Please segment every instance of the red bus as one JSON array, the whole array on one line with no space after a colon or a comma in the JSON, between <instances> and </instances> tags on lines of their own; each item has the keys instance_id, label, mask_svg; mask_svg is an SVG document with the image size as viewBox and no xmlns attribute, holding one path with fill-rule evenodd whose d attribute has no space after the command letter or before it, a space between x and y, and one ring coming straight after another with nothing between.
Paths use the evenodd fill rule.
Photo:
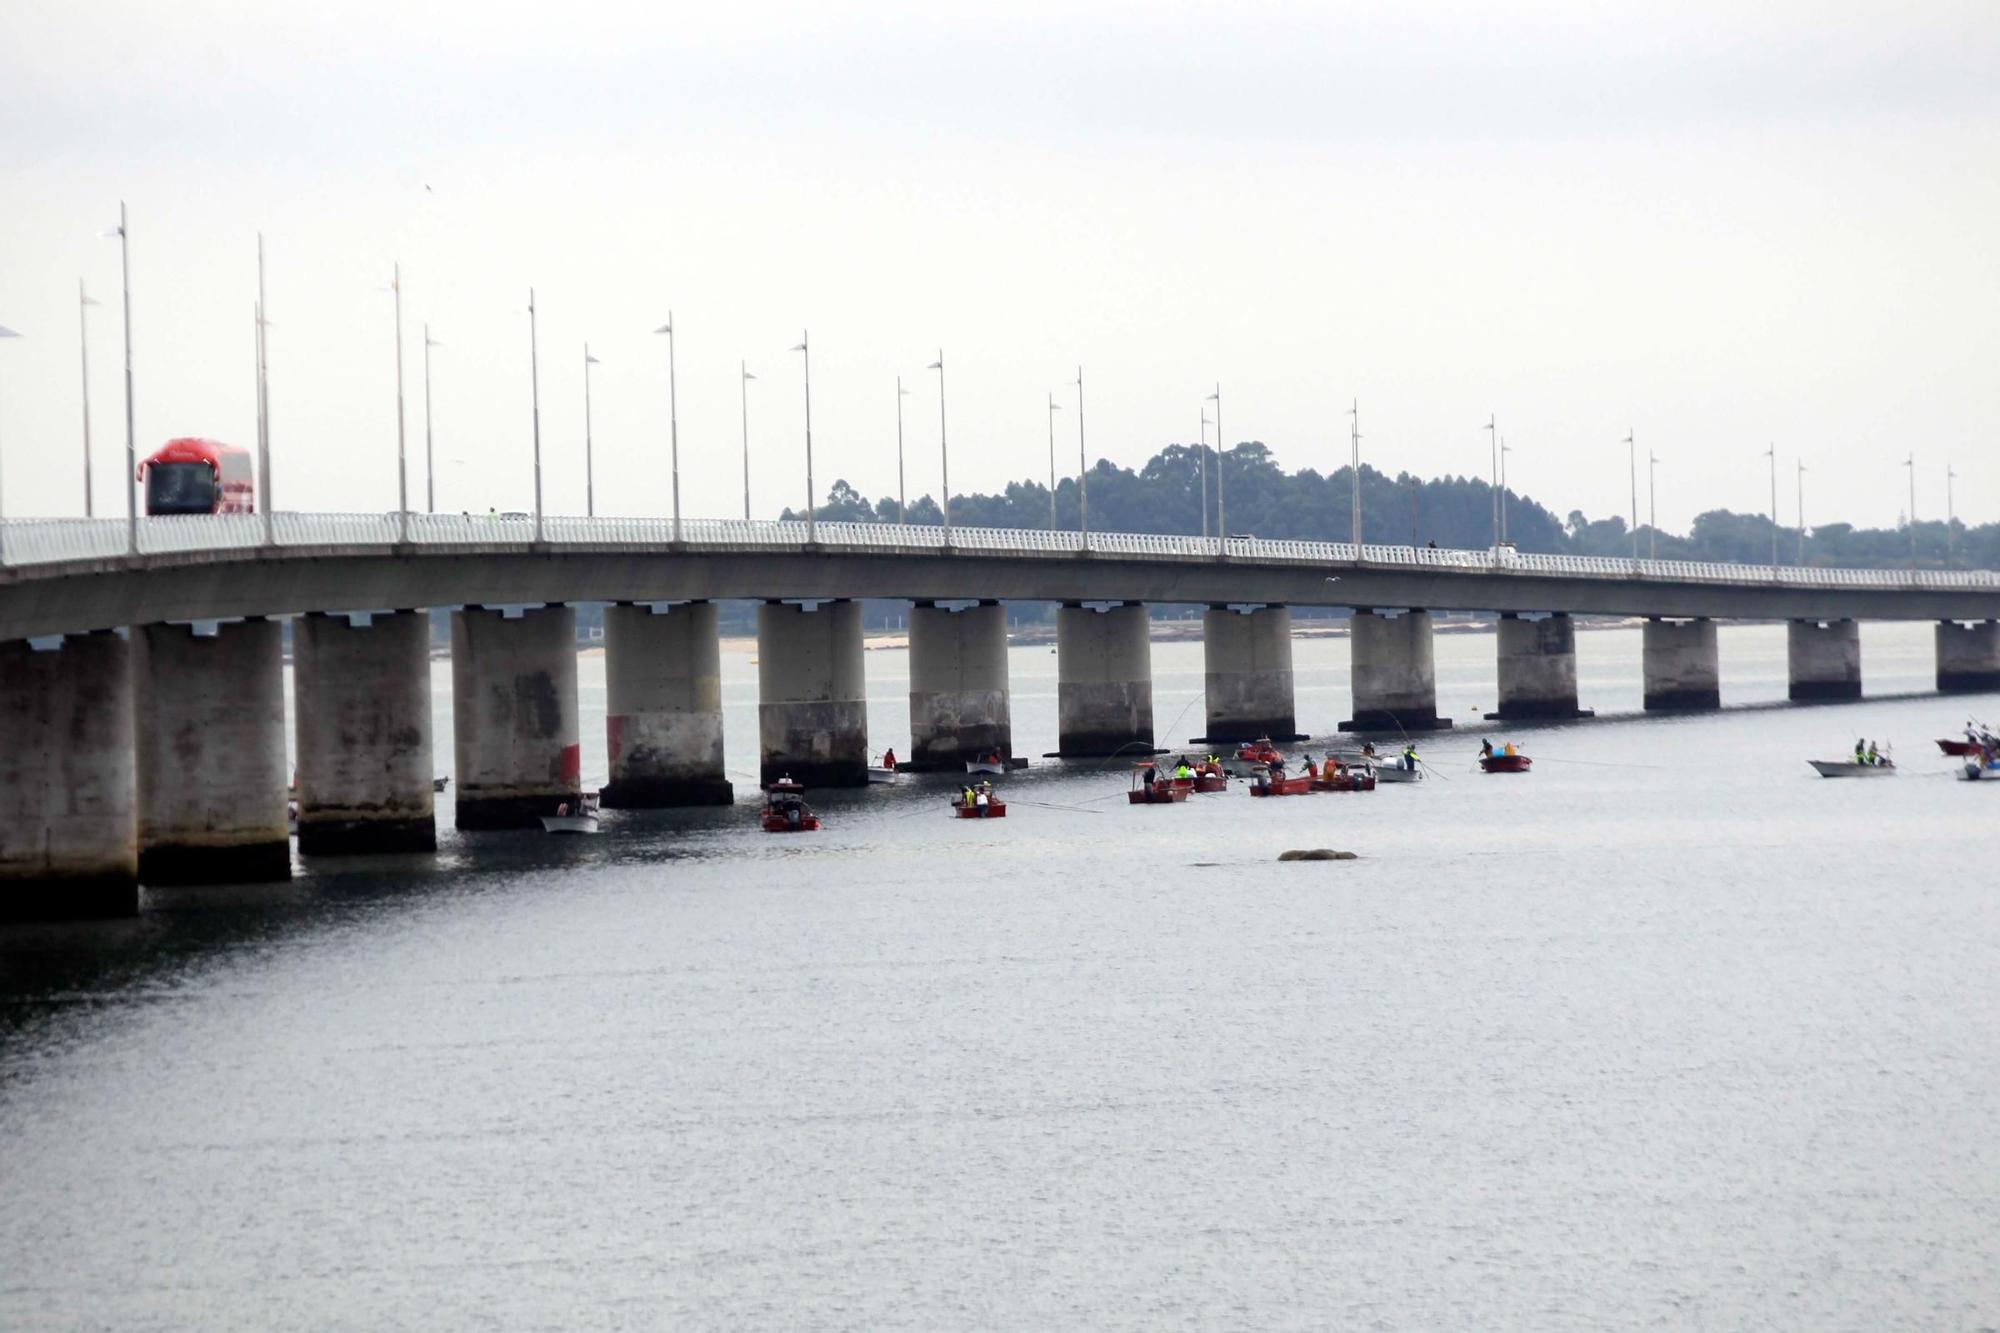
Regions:
<instances>
[{"instance_id":1,"label":"red bus","mask_svg":"<svg viewBox=\"0 0 2000 1333\"><path fill-rule=\"evenodd\" d=\"M174 438L139 465L138 477L145 489L145 512L150 515L228 513L252 513L256 510L254 464L250 452L242 448L201 437Z\"/></svg>"}]
</instances>

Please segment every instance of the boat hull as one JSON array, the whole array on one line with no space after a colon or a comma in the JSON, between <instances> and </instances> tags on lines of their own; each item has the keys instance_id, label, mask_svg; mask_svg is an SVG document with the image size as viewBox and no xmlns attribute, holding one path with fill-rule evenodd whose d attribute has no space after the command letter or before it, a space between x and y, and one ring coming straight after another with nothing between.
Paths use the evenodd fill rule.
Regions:
<instances>
[{"instance_id":1,"label":"boat hull","mask_svg":"<svg viewBox=\"0 0 2000 1333\"><path fill-rule=\"evenodd\" d=\"M1978 781L1983 780L2000 781L2000 763L1983 766L1974 761L1965 763L1962 767L1959 776L1964 780Z\"/></svg>"},{"instance_id":2,"label":"boat hull","mask_svg":"<svg viewBox=\"0 0 2000 1333\"><path fill-rule=\"evenodd\" d=\"M1275 783L1265 780L1253 782L1250 787L1250 794L1257 797L1274 796L1308 795L1312 790L1313 779L1302 775L1297 777L1283 779Z\"/></svg>"},{"instance_id":3,"label":"boat hull","mask_svg":"<svg viewBox=\"0 0 2000 1333\"><path fill-rule=\"evenodd\" d=\"M970 760L965 762L965 770L968 775L1000 776L1005 774L1007 770L1005 763L982 761L974 761Z\"/></svg>"},{"instance_id":4,"label":"boat hull","mask_svg":"<svg viewBox=\"0 0 2000 1333\"><path fill-rule=\"evenodd\" d=\"M1420 769L1405 769L1392 766L1377 769L1375 774L1377 782L1396 783L1408 783L1422 780L1423 775Z\"/></svg>"},{"instance_id":5,"label":"boat hull","mask_svg":"<svg viewBox=\"0 0 2000 1333\"><path fill-rule=\"evenodd\" d=\"M1185 803L1191 789L1170 785L1138 789L1128 792L1128 804L1136 805Z\"/></svg>"},{"instance_id":6,"label":"boat hull","mask_svg":"<svg viewBox=\"0 0 2000 1333\"><path fill-rule=\"evenodd\" d=\"M1195 778L1193 789L1196 794L1210 794L1223 792L1227 790L1227 776L1219 774L1210 775L1206 774Z\"/></svg>"},{"instance_id":7,"label":"boat hull","mask_svg":"<svg viewBox=\"0 0 2000 1333\"><path fill-rule=\"evenodd\" d=\"M1490 774L1504 774L1525 773L1531 770L1532 760L1526 755L1493 755L1481 758L1479 762L1483 771Z\"/></svg>"},{"instance_id":8,"label":"boat hull","mask_svg":"<svg viewBox=\"0 0 2000 1333\"><path fill-rule=\"evenodd\" d=\"M1007 807L1004 802L993 801L984 806L957 804L953 804L953 811L956 817L960 819L1003 818L1007 816Z\"/></svg>"},{"instance_id":9,"label":"boat hull","mask_svg":"<svg viewBox=\"0 0 2000 1333\"><path fill-rule=\"evenodd\" d=\"M870 767L867 771L867 781L869 785L895 785L898 775L897 770L890 768Z\"/></svg>"},{"instance_id":10,"label":"boat hull","mask_svg":"<svg viewBox=\"0 0 2000 1333\"><path fill-rule=\"evenodd\" d=\"M593 834L599 831L599 819L593 815L558 815L540 817L545 832L552 834Z\"/></svg>"},{"instance_id":11,"label":"boat hull","mask_svg":"<svg viewBox=\"0 0 2000 1333\"><path fill-rule=\"evenodd\" d=\"M1822 778L1871 777L1882 777L1893 776L1897 771L1893 763L1886 760L1879 764L1863 764L1850 761L1806 761Z\"/></svg>"},{"instance_id":12,"label":"boat hull","mask_svg":"<svg viewBox=\"0 0 2000 1333\"><path fill-rule=\"evenodd\" d=\"M1973 757L1978 753L1979 747L1971 741L1939 738L1936 742L1943 754L1954 757Z\"/></svg>"},{"instance_id":13,"label":"boat hull","mask_svg":"<svg viewBox=\"0 0 2000 1333\"><path fill-rule=\"evenodd\" d=\"M1326 792L1363 792L1374 791L1376 784L1376 779L1373 775L1349 773L1316 779L1312 784L1312 790Z\"/></svg>"}]
</instances>

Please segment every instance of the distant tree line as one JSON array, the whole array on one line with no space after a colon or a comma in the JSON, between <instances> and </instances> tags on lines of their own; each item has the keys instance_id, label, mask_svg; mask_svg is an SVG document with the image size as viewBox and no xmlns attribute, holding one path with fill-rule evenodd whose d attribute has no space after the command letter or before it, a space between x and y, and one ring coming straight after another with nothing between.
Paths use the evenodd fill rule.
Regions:
<instances>
[{"instance_id":1,"label":"distant tree line","mask_svg":"<svg viewBox=\"0 0 2000 1333\"><path fill-rule=\"evenodd\" d=\"M1775 527L1769 516L1718 509L1701 513L1685 535L1639 527L1637 549L1643 557L1767 565L1776 553L1781 562L1844 568L1928 568L2000 568L2000 522L1973 527L1933 520L1889 529L1860 529L1841 522L1809 527L1802 548L1796 528ZM1353 469L1284 471L1263 443L1247 441L1226 451L1226 510L1230 535L1337 542L1352 541ZM1176 444L1163 449L1137 471L1099 459L1088 475L1088 512L1092 531L1197 534L1202 531L1202 467L1206 463L1210 534L1217 532L1216 449ZM1362 534L1367 542L1484 550L1494 542L1494 488L1484 479L1456 475L1424 480L1406 472L1392 477L1365 465L1361 469ZM1555 554L1631 556L1634 532L1622 515L1593 520L1574 508L1565 518L1509 488L1505 493L1507 539L1522 551ZM1072 530L1079 526L1080 490L1075 477L1057 483L1052 521L1049 488L1036 480L1010 482L1001 493L953 495L952 522L960 526ZM820 521L895 523L900 517L898 501L888 496L872 502L843 479L835 481L816 513ZM943 511L928 493L909 505L910 523L939 525ZM806 514L787 509L782 517L802 520Z\"/></svg>"}]
</instances>

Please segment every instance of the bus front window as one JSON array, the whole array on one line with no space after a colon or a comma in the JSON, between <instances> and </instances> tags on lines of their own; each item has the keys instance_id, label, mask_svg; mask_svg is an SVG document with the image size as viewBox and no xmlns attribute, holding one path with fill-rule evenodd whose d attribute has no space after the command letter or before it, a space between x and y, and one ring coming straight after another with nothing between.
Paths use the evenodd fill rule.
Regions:
<instances>
[{"instance_id":1,"label":"bus front window","mask_svg":"<svg viewBox=\"0 0 2000 1333\"><path fill-rule=\"evenodd\" d=\"M217 490L213 470L205 463L155 463L147 468L146 486L147 512L154 515L167 514L211 513L215 511Z\"/></svg>"}]
</instances>

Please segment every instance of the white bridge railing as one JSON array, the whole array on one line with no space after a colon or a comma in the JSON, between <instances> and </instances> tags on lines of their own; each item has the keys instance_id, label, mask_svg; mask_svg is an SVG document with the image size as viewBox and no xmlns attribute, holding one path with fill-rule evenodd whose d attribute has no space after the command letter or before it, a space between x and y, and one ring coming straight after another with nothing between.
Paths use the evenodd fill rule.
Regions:
<instances>
[{"instance_id":1,"label":"white bridge railing","mask_svg":"<svg viewBox=\"0 0 2000 1333\"><path fill-rule=\"evenodd\" d=\"M1505 576L1529 575L1715 583L1732 585L1872 589L2000 589L1996 571L1864 570L1530 554L1506 550L1467 550L1228 538L1227 557L1247 563L1455 570ZM534 542L534 519L518 515L409 514L405 536L394 515L282 512L266 517L242 514L146 517L137 524L140 555L258 550L268 543L280 547L395 547L401 539L417 547L446 547L470 552L518 550ZM942 526L824 522L817 525L816 541L827 552L967 553L1040 555L1088 552L1110 556L1186 560L1218 557L1220 541L1191 536L1001 529L955 527L948 543ZM129 546L124 519L10 519L0 523L0 569L124 556ZM559 548L666 548L674 538L671 519L551 516L543 518L543 545ZM683 522L684 544L697 551L800 548L809 538L805 522L698 519Z\"/></svg>"}]
</instances>

